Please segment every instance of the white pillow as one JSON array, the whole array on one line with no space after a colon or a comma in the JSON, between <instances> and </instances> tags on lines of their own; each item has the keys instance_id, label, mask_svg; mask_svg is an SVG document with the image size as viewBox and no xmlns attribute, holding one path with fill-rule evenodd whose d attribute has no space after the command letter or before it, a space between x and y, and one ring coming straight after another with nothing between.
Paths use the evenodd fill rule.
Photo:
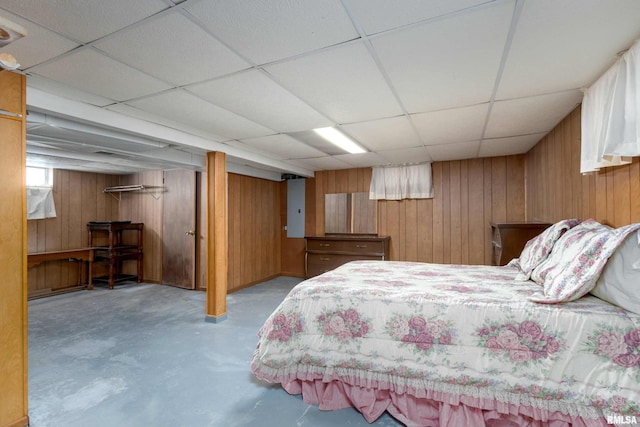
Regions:
<instances>
[{"instance_id":1,"label":"white pillow","mask_svg":"<svg viewBox=\"0 0 640 427\"><path fill-rule=\"evenodd\" d=\"M640 314L640 232L631 233L610 257L596 284L595 288L591 290L591 293L601 299L623 308L636 314Z\"/></svg>"},{"instance_id":2,"label":"white pillow","mask_svg":"<svg viewBox=\"0 0 640 427\"><path fill-rule=\"evenodd\" d=\"M636 234L640 227L640 223L628 225L615 229L602 225L593 220L587 220L564 233L562 237L556 242L549 257L534 270L532 278L538 276L543 279L544 297L532 296L529 300L542 303L556 303L572 301L581 297L593 289L609 258L630 234Z\"/></svg>"}]
</instances>

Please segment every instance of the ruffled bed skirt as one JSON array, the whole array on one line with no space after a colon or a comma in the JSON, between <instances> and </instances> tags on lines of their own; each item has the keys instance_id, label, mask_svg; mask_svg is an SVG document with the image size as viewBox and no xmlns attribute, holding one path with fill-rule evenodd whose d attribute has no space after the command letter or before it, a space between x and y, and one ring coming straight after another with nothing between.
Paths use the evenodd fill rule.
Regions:
<instances>
[{"instance_id":1,"label":"ruffled bed skirt","mask_svg":"<svg viewBox=\"0 0 640 427\"><path fill-rule=\"evenodd\" d=\"M605 419L588 419L532 407L500 402L493 399L486 399L426 390L423 398L406 393L401 394L385 389L374 389L350 385L338 380L328 381L318 380L294 380L281 385L290 394L301 394L306 403L319 405L320 410L334 410L353 407L360 411L368 422L373 422L386 411L395 418L409 427L426 426L452 427L465 426L479 427L483 426L498 427L538 427L547 426L551 427L570 426L585 427L608 426Z\"/></svg>"}]
</instances>

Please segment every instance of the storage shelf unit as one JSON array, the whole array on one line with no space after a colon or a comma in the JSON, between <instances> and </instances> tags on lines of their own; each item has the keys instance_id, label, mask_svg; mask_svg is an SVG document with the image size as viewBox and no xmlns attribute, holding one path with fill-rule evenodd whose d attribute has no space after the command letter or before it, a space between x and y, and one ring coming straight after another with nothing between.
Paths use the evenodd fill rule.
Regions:
<instances>
[{"instance_id":1,"label":"storage shelf unit","mask_svg":"<svg viewBox=\"0 0 640 427\"><path fill-rule=\"evenodd\" d=\"M143 262L143 223L132 223L128 221L110 221L106 222L91 222L87 223L89 244L94 249L94 263L108 263L108 272L107 276L93 277L92 282L106 282L111 290L116 283L134 280L142 283ZM135 261L137 274L125 274L122 269L124 261Z\"/></svg>"}]
</instances>

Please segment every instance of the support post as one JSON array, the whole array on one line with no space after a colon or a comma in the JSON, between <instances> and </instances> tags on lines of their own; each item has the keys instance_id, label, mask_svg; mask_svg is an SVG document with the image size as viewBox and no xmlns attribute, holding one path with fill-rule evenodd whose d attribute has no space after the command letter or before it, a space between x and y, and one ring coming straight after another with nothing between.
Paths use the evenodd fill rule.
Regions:
<instances>
[{"instance_id":1,"label":"support post","mask_svg":"<svg viewBox=\"0 0 640 427\"><path fill-rule=\"evenodd\" d=\"M222 152L209 152L206 156L207 188L207 205L206 212L207 236L207 258L206 276L207 280L206 297L206 321L216 323L223 321L227 317L226 312L228 257L228 248L227 241L228 237L227 202L227 187L226 154Z\"/></svg>"}]
</instances>

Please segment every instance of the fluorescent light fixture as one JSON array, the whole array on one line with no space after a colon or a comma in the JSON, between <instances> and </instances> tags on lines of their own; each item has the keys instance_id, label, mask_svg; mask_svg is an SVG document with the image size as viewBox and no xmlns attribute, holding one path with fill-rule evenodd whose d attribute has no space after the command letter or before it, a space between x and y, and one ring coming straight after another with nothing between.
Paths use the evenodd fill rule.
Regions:
<instances>
[{"instance_id":1,"label":"fluorescent light fixture","mask_svg":"<svg viewBox=\"0 0 640 427\"><path fill-rule=\"evenodd\" d=\"M314 131L328 141L351 154L365 153L367 151L361 147L345 135L335 128L331 127L326 127L324 128L320 128L314 129Z\"/></svg>"}]
</instances>

